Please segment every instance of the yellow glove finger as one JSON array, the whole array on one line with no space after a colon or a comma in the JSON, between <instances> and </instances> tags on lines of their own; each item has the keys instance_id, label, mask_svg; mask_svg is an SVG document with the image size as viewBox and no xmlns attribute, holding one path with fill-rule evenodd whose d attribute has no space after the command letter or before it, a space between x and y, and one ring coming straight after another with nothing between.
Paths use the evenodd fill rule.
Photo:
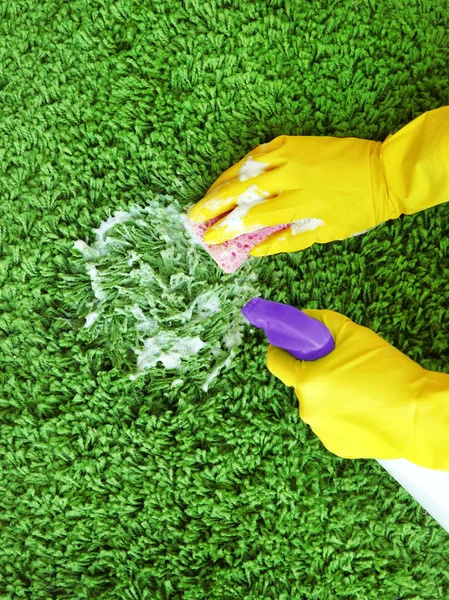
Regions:
<instances>
[{"instance_id":1,"label":"yellow glove finger","mask_svg":"<svg viewBox=\"0 0 449 600\"><path fill-rule=\"evenodd\" d=\"M192 207L189 212L189 218L196 222L205 222L226 213L239 203L248 201L248 194L252 197L259 191L260 197L270 197L278 194L285 182L285 175L275 177L272 173L288 162L286 158L282 156L283 138L277 138L270 143L258 147L239 162L223 173L210 188L204 198Z\"/></svg>"},{"instance_id":2,"label":"yellow glove finger","mask_svg":"<svg viewBox=\"0 0 449 600\"><path fill-rule=\"evenodd\" d=\"M306 219L303 223L304 228L308 226L312 228L311 230L298 233L292 233L296 230L290 228L274 234L269 237L251 251L250 254L256 257L261 257L278 254L284 252L294 252L306 249L315 243L324 243L329 241L324 231L318 231L318 229L323 229L321 221L316 219Z\"/></svg>"},{"instance_id":3,"label":"yellow glove finger","mask_svg":"<svg viewBox=\"0 0 449 600\"><path fill-rule=\"evenodd\" d=\"M270 345L267 352L267 366L270 372L284 383L288 387L295 385L298 375L298 369L299 361L287 352L279 348Z\"/></svg>"},{"instance_id":4,"label":"yellow glove finger","mask_svg":"<svg viewBox=\"0 0 449 600\"><path fill-rule=\"evenodd\" d=\"M225 200L227 196L237 195L232 188L231 185L239 182L240 181L246 181L249 177L245 178L245 174L241 180L240 175L241 172L245 173L244 165L250 164L254 172L258 174L263 172L268 167L268 163L263 160L264 157L256 158L253 153L250 153L241 160L221 174L208 190L203 199L198 202L192 209L193 210L198 205L205 203L213 198L217 200L221 199Z\"/></svg>"},{"instance_id":5,"label":"yellow glove finger","mask_svg":"<svg viewBox=\"0 0 449 600\"><path fill-rule=\"evenodd\" d=\"M252 180L243 180L235 179L217 187L212 194L206 196L191 208L189 212L189 218L198 223L203 223L226 213L238 205L236 204L252 202L275 195L276 191L273 194L269 191L272 189L276 190L273 180L272 171L268 172L264 172Z\"/></svg>"},{"instance_id":6,"label":"yellow glove finger","mask_svg":"<svg viewBox=\"0 0 449 600\"><path fill-rule=\"evenodd\" d=\"M280 190L280 184L282 177L277 176L277 171L282 165L282 161L275 165L272 165L268 168L264 167L260 174L250 179L235 179L227 182L215 188L212 193L207 195L190 209L189 214L189 218L198 223L203 223L227 213L238 205L244 205L248 207L259 201L276 196ZM253 164L258 161L251 159Z\"/></svg>"},{"instance_id":7,"label":"yellow glove finger","mask_svg":"<svg viewBox=\"0 0 449 600\"><path fill-rule=\"evenodd\" d=\"M262 172L262 169L270 170L280 162L278 157L273 153L284 145L286 136L279 136L268 143L260 145L248 153L238 162L222 173L207 191L204 198L208 197L221 186L227 183L239 180L239 176L243 180L252 178L252 173L257 173ZM260 167L256 164L259 163Z\"/></svg>"},{"instance_id":8,"label":"yellow glove finger","mask_svg":"<svg viewBox=\"0 0 449 600\"><path fill-rule=\"evenodd\" d=\"M308 219L322 219L326 227L301 241L287 234L288 243L278 244L285 239L280 235L254 251L254 255L298 250L316 241L341 240L372 228L403 213L409 214L448 200L448 166L449 106L423 115L386 140L384 144L363 139L304 136L282 136L265 145L259 146L217 180L203 199L190 210L190 217L197 222L204 222L232 211L226 219L222 219L205 237L206 244L218 244L243 234L274 225L288 225L297 220Z\"/></svg>"},{"instance_id":9,"label":"yellow glove finger","mask_svg":"<svg viewBox=\"0 0 449 600\"><path fill-rule=\"evenodd\" d=\"M208 229L204 237L205 242L209 244L220 244L240 235L253 232L266 227L277 225L290 224L308 219L315 219L314 225L322 225L325 212L325 202L317 199L311 206L308 200L308 195L299 190L285 191L277 195L278 183L278 177L282 177L282 167L277 170L258 177L259 181L265 176L267 184L265 188L270 196L264 197L264 192L248 191L248 202L243 202L227 216ZM304 203L300 200L304 196Z\"/></svg>"}]
</instances>

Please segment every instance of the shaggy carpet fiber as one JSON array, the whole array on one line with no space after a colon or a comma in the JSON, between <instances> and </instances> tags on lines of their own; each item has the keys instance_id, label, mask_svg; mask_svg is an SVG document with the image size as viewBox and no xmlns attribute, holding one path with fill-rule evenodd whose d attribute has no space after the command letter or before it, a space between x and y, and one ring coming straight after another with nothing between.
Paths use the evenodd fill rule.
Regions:
<instances>
[{"instance_id":1,"label":"shaggy carpet fiber","mask_svg":"<svg viewBox=\"0 0 449 600\"><path fill-rule=\"evenodd\" d=\"M449 537L375 461L345 461L330 455L299 418L296 398L265 367L266 340L239 320L239 308L254 294L304 307L334 309L373 329L428 369L447 371L449 355L449 205L385 224L361 237L249 263L235 275L223 275L204 251L191 245L182 225L181 212L198 200L217 176L252 148L280 134L354 136L381 140L423 112L449 103L449 8L447 0L253 0L44 0L0 0L0 427L0 598L139 600L300 600L367 599L400 600L449 598Z\"/></svg>"}]
</instances>

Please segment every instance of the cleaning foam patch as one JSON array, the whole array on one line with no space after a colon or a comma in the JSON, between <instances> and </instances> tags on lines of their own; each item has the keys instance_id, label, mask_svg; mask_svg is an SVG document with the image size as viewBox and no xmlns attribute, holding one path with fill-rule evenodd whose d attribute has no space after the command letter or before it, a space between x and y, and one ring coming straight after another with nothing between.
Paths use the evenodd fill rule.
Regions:
<instances>
[{"instance_id":1,"label":"cleaning foam patch","mask_svg":"<svg viewBox=\"0 0 449 600\"><path fill-rule=\"evenodd\" d=\"M189 358L197 354L201 350L206 347L206 343L202 341L199 337L190 337L182 338L178 337L176 333L170 332L163 332L153 337L145 339L143 348L138 351L137 365L139 373L141 373L155 366L159 361L167 369L177 369L181 368L181 361ZM135 379L138 375L131 375L131 379Z\"/></svg>"},{"instance_id":2,"label":"cleaning foam patch","mask_svg":"<svg viewBox=\"0 0 449 600\"><path fill-rule=\"evenodd\" d=\"M151 381L161 389L170 389L173 381L185 381L207 390L223 370L230 368L241 339L245 325L239 309L252 297L260 294L256 278L248 263L237 276L227 276L210 267L184 227L181 206L170 196L157 196L146 206L117 211L97 227L91 240L77 240L74 244L81 261L79 272L67 279L65 285L70 287L70 296L80 315L79 340L87 347L102 347L112 364L136 380L151 371Z\"/></svg>"}]
</instances>

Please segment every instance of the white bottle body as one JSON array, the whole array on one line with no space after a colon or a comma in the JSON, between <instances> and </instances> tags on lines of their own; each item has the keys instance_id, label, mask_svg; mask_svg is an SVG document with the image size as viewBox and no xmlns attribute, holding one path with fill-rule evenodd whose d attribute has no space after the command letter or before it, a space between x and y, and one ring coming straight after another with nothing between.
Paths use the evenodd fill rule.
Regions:
<instances>
[{"instance_id":1,"label":"white bottle body","mask_svg":"<svg viewBox=\"0 0 449 600\"><path fill-rule=\"evenodd\" d=\"M419 504L449 533L449 472L444 472L425 468L414 464L404 459L399 459L395 460L380 460L378 461Z\"/></svg>"}]
</instances>

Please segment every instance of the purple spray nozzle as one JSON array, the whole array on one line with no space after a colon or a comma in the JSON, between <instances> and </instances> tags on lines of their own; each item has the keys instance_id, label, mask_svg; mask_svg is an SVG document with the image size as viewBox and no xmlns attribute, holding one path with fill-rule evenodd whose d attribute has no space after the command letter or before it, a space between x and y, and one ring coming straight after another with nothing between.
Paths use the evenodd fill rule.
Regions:
<instances>
[{"instance_id":1,"label":"purple spray nozzle","mask_svg":"<svg viewBox=\"0 0 449 600\"><path fill-rule=\"evenodd\" d=\"M292 306L265 300L261 298L253 298L242 308L242 314L254 326L263 329L270 344L288 351L293 356L298 359L311 361L324 357L334 349L335 343L331 333L324 324Z\"/></svg>"}]
</instances>

